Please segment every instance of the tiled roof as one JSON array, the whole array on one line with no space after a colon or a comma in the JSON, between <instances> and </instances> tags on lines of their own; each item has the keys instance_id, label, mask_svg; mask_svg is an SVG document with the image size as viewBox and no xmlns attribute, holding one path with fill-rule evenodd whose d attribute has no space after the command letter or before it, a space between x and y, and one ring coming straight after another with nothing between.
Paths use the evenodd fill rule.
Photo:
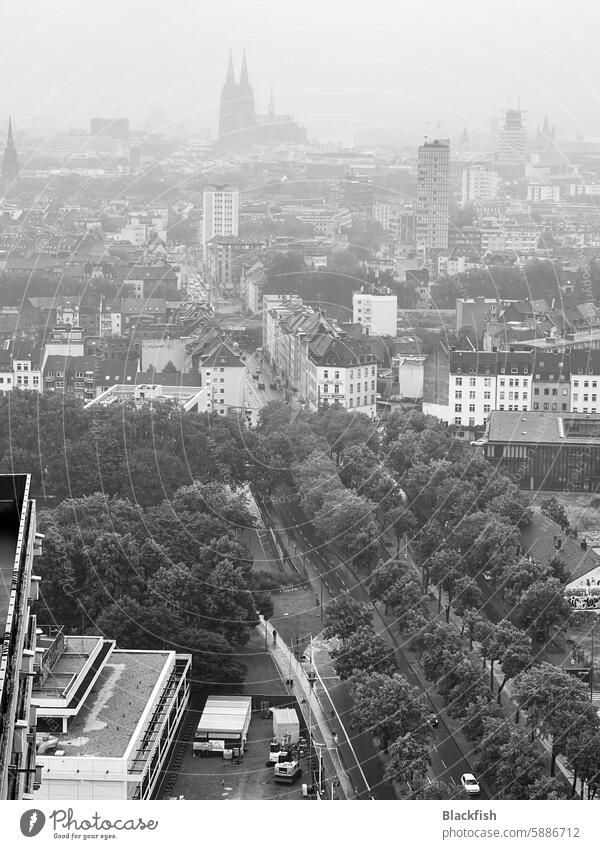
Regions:
<instances>
[{"instance_id":1,"label":"tiled roof","mask_svg":"<svg viewBox=\"0 0 600 849\"><path fill-rule=\"evenodd\" d=\"M600 556L590 548L583 550L579 542L567 536L561 527L538 510L533 510L531 524L520 531L520 543L525 553L529 554L536 562L546 565L557 555L565 564L569 573L568 584L600 566ZM561 548L557 549L555 542L555 537L561 540Z\"/></svg>"}]
</instances>

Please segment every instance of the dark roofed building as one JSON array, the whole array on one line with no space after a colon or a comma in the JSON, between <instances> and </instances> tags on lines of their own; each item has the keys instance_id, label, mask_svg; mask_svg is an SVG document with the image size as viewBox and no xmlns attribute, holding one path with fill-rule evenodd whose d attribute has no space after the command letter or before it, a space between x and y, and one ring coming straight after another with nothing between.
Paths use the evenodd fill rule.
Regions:
<instances>
[{"instance_id":1,"label":"dark roofed building","mask_svg":"<svg viewBox=\"0 0 600 849\"><path fill-rule=\"evenodd\" d=\"M499 466L502 472L514 476L523 490L542 490L596 492L600 486L600 415L593 415L552 412L521 412L491 411L485 438L484 453L490 462Z\"/></svg>"},{"instance_id":2,"label":"dark roofed building","mask_svg":"<svg viewBox=\"0 0 600 849\"><path fill-rule=\"evenodd\" d=\"M585 540L579 541L566 534L561 526L536 509L532 511L530 524L520 530L520 545L524 553L532 558L536 563L546 566L556 557L563 561L568 571L567 585L577 581L600 567L600 557L593 549L588 547Z\"/></svg>"}]
</instances>

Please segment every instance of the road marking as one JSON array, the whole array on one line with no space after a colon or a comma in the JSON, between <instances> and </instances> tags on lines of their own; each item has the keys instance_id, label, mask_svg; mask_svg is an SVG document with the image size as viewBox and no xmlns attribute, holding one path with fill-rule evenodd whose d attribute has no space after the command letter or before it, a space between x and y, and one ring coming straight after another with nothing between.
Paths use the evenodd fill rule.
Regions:
<instances>
[{"instance_id":1,"label":"road marking","mask_svg":"<svg viewBox=\"0 0 600 849\"><path fill-rule=\"evenodd\" d=\"M442 759L440 759L442 764L445 767L443 768L447 768L447 766L444 760Z\"/></svg>"},{"instance_id":2,"label":"road marking","mask_svg":"<svg viewBox=\"0 0 600 849\"><path fill-rule=\"evenodd\" d=\"M456 785L456 783L453 777L451 776L450 775L450 780L453 785Z\"/></svg>"},{"instance_id":3,"label":"road marking","mask_svg":"<svg viewBox=\"0 0 600 849\"><path fill-rule=\"evenodd\" d=\"M427 780L431 786L432 782L430 778L429 777L429 776L426 776Z\"/></svg>"}]
</instances>

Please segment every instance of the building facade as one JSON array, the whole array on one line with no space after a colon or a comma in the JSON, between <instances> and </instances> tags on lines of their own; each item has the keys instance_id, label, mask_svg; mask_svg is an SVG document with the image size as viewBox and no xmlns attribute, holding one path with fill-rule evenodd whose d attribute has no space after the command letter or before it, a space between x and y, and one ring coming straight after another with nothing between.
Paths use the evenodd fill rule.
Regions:
<instances>
[{"instance_id":1,"label":"building facade","mask_svg":"<svg viewBox=\"0 0 600 849\"><path fill-rule=\"evenodd\" d=\"M375 294L361 291L353 293L353 322L361 324L368 331L369 335L378 335L395 337L397 332L397 296L393 294Z\"/></svg>"},{"instance_id":2,"label":"building facade","mask_svg":"<svg viewBox=\"0 0 600 849\"><path fill-rule=\"evenodd\" d=\"M418 149L417 182L417 248L424 250L441 248L448 249L449 190L450 140L435 140L426 140Z\"/></svg>"},{"instance_id":3,"label":"building facade","mask_svg":"<svg viewBox=\"0 0 600 849\"><path fill-rule=\"evenodd\" d=\"M2 650L0 659L0 800L29 798L40 781L39 770L36 774L36 714L31 705L32 681L39 659L36 641L36 618L32 611L32 606L39 596L39 578L34 575L34 557L41 552L41 536L36 535L36 503L30 497L30 476L25 474L12 475L0 475L0 620L2 624Z\"/></svg>"},{"instance_id":4,"label":"building facade","mask_svg":"<svg viewBox=\"0 0 600 849\"><path fill-rule=\"evenodd\" d=\"M204 256L206 257L206 245L216 236L237 236L239 231L239 191L235 186L221 185L207 187L203 193L202 247Z\"/></svg>"}]
</instances>

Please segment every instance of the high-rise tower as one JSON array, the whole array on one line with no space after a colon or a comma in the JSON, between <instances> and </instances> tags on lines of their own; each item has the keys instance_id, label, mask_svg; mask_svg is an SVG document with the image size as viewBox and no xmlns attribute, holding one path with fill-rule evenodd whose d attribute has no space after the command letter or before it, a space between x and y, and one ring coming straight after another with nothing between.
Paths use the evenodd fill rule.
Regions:
<instances>
[{"instance_id":1,"label":"high-rise tower","mask_svg":"<svg viewBox=\"0 0 600 849\"><path fill-rule=\"evenodd\" d=\"M519 108L509 108L503 114L503 123L499 132L497 159L497 167L500 174L504 179L517 179L523 176L525 172L527 139L527 132L523 122L526 113Z\"/></svg>"},{"instance_id":2,"label":"high-rise tower","mask_svg":"<svg viewBox=\"0 0 600 849\"><path fill-rule=\"evenodd\" d=\"M448 139L429 139L418 147L417 194L417 247L422 250L441 248L448 249L449 186L450 143Z\"/></svg>"},{"instance_id":3,"label":"high-rise tower","mask_svg":"<svg viewBox=\"0 0 600 849\"><path fill-rule=\"evenodd\" d=\"M20 168L16 149L13 138L11 117L9 116L8 130L2 166L2 180L5 187L9 186L17 179Z\"/></svg>"}]
</instances>

